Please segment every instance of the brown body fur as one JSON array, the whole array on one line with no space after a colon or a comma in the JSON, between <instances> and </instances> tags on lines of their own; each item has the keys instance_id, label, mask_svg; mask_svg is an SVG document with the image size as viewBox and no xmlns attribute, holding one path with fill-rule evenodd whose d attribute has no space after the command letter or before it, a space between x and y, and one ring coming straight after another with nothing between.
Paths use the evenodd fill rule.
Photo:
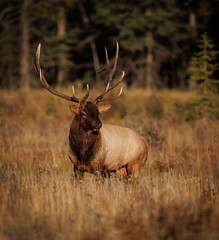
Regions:
<instances>
[{"instance_id":1,"label":"brown body fur","mask_svg":"<svg viewBox=\"0 0 219 240\"><path fill-rule=\"evenodd\" d=\"M123 177L133 175L134 177L139 174L146 161L148 153L148 146L146 140L130 129L112 125L104 124L99 131L94 131L88 127L85 127L83 118L77 115L72 122L69 133L69 147L68 154L71 161L73 163L76 176L82 176L84 172L95 173L99 172L103 175L107 173L118 171L119 175Z\"/></svg>"}]
</instances>

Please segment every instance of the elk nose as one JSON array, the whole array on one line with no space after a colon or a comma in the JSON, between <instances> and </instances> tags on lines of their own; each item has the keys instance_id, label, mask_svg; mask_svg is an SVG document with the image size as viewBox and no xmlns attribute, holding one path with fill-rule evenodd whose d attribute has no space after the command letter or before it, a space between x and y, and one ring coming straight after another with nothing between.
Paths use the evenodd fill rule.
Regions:
<instances>
[{"instance_id":1,"label":"elk nose","mask_svg":"<svg viewBox=\"0 0 219 240\"><path fill-rule=\"evenodd\" d=\"M100 129L102 127L102 123L100 122L99 122L95 124L95 128L97 129Z\"/></svg>"}]
</instances>

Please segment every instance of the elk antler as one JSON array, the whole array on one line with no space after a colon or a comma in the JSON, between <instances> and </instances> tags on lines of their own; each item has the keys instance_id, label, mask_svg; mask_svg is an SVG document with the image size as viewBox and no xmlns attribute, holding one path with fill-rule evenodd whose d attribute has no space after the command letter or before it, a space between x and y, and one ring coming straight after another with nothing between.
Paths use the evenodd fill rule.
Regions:
<instances>
[{"instance_id":1,"label":"elk antler","mask_svg":"<svg viewBox=\"0 0 219 240\"><path fill-rule=\"evenodd\" d=\"M120 82L121 82L125 75L125 73L123 70L119 80L114 84L112 83L113 81L113 77L115 73L117 65L119 49L119 45L117 41L116 45L117 49L116 50L116 54L113 69L111 69L109 60L108 55L107 49L105 46L105 50L106 60L107 66L99 72L101 72L105 70L107 71L109 76L108 78L108 82L106 87L103 93L100 94L93 102L96 104L102 101L112 101L119 97L122 93L122 86L119 93L116 97L112 98L103 98L109 91L118 86Z\"/></svg>"},{"instance_id":2,"label":"elk antler","mask_svg":"<svg viewBox=\"0 0 219 240\"><path fill-rule=\"evenodd\" d=\"M73 97L67 95L59 92L53 89L48 83L46 79L42 73L40 66L40 54L41 44L39 44L36 52L35 63L35 70L41 82L45 89L46 89L50 92L55 95L63 98L67 100L79 103L81 102L85 102L89 95L89 87L87 84L87 92L85 96L84 96L82 100L79 100L79 99L75 97L74 91L74 87L72 87L73 91Z\"/></svg>"}]
</instances>

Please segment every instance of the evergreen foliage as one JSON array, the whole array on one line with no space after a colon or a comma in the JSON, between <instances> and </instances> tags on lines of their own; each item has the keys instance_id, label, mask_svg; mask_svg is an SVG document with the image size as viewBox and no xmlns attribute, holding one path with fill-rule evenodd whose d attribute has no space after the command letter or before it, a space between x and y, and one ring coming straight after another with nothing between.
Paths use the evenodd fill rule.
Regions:
<instances>
[{"instance_id":1,"label":"evergreen foliage","mask_svg":"<svg viewBox=\"0 0 219 240\"><path fill-rule=\"evenodd\" d=\"M190 65L188 71L190 77L190 81L194 81L198 84L199 88L202 92L206 93L210 91L217 92L219 88L219 80L215 79L215 74L219 67L218 63L216 63L218 51L214 50L215 47L213 43L213 40L209 39L207 33L204 33L198 41L198 44L199 52L195 53L191 60Z\"/></svg>"},{"instance_id":2,"label":"evergreen foliage","mask_svg":"<svg viewBox=\"0 0 219 240\"><path fill-rule=\"evenodd\" d=\"M87 79L90 83L95 84L95 72L99 64L105 64L104 46L108 47L109 55L113 56L115 48L115 42L119 41L121 49L118 70L125 69L126 73L126 81L128 85L133 84L140 86L147 86L148 73L155 87L178 87L185 88L187 84L186 73L187 65L195 48L196 35L207 30L215 40L216 48L219 49L219 42L216 25L211 22L217 22L218 18L217 10L219 6L218 1L213 0L211 4L204 0L199 1L193 0L180 1L176 0L140 1L125 1L93 0L89 1L83 0L26 0L28 4L27 11L23 13L22 8L23 0L1 0L0 5L1 10L0 17L0 68L1 74L0 87L20 87L21 70L20 66L22 55L22 31L24 27L21 23L22 14L26 14L27 27L26 31L29 35L29 46L30 52L28 58L30 68L38 43L42 43L42 62L48 81L53 84ZM34 77L30 82L33 87L39 84ZM215 84L215 79L210 78L209 82L211 87ZM210 75L217 70L210 67L208 70Z\"/></svg>"},{"instance_id":3,"label":"evergreen foliage","mask_svg":"<svg viewBox=\"0 0 219 240\"><path fill-rule=\"evenodd\" d=\"M208 37L207 33L201 34L201 39L197 41L197 46L199 50L192 58L188 69L189 79L190 81L195 82L198 87L197 95L195 95L187 105L184 113L183 120L193 123L197 120L201 118L205 117L213 119L219 119L219 103L215 101L215 95L219 88L219 81L215 79L215 74L218 69L217 58L218 51L214 50L215 47L212 40Z\"/></svg>"},{"instance_id":4,"label":"evergreen foliage","mask_svg":"<svg viewBox=\"0 0 219 240\"><path fill-rule=\"evenodd\" d=\"M187 105L184 112L183 116L183 120L192 124L193 124L198 120L202 118L217 119L218 121L219 117L219 102L214 100L216 99L214 95L205 95L199 94L191 99L191 100Z\"/></svg>"}]
</instances>

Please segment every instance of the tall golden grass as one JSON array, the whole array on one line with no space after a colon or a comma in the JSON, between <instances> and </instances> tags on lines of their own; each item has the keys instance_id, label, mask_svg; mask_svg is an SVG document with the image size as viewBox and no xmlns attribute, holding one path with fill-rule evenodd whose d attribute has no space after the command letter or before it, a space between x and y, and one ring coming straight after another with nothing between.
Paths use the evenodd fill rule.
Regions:
<instances>
[{"instance_id":1,"label":"tall golden grass","mask_svg":"<svg viewBox=\"0 0 219 240\"><path fill-rule=\"evenodd\" d=\"M104 122L112 123L131 127L146 137L150 146L149 157L141 176L137 185L120 181L115 175L104 181L87 173L83 182L75 182L71 164L66 153L68 142L68 130L72 117L67 102L52 96L48 92L41 90L31 90L30 92L14 91L9 92L1 90L0 95L0 239L58 239L152 239L218 239L219 235L218 181L219 177L219 120L202 117L192 124L184 122L182 116L183 112L177 108L183 109L195 93L171 91L152 92L141 90L126 90L121 99L115 102L111 111L103 116Z\"/></svg>"}]
</instances>

